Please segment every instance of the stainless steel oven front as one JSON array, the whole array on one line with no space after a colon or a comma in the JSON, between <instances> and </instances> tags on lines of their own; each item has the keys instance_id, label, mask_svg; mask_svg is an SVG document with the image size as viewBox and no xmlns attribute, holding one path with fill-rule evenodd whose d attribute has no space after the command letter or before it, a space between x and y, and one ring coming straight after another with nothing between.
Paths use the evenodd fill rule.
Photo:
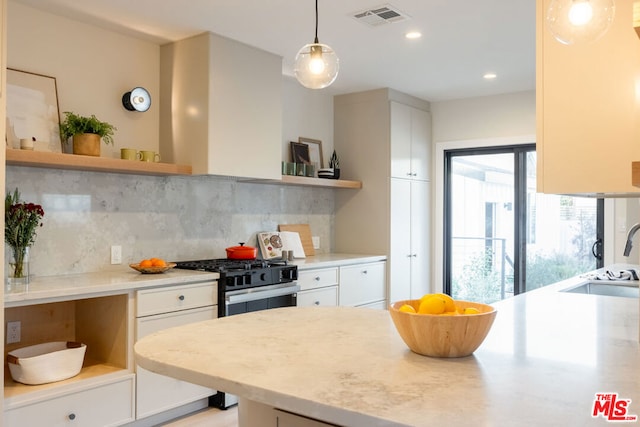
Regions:
<instances>
[{"instance_id":1,"label":"stainless steel oven front","mask_svg":"<svg viewBox=\"0 0 640 427\"><path fill-rule=\"evenodd\" d=\"M297 293L301 287L295 282L283 283L225 292L225 316L230 316L250 312L282 307L297 306Z\"/></svg>"}]
</instances>

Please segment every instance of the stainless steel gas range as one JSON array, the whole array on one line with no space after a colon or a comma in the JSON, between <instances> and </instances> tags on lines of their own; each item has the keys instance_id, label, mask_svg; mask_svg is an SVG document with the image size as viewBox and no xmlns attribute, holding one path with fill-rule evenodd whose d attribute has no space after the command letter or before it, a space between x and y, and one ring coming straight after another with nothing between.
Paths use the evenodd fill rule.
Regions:
<instances>
[{"instance_id":1,"label":"stainless steel gas range","mask_svg":"<svg viewBox=\"0 0 640 427\"><path fill-rule=\"evenodd\" d=\"M176 262L176 268L213 272L218 272L220 276L218 283L218 317L221 317L281 307L296 306L297 302L297 292L301 289L297 283L297 266L288 264L285 260L270 261L254 259L250 260L215 259L183 261ZM219 392L210 398L210 405L225 409L237 403L235 396Z\"/></svg>"}]
</instances>

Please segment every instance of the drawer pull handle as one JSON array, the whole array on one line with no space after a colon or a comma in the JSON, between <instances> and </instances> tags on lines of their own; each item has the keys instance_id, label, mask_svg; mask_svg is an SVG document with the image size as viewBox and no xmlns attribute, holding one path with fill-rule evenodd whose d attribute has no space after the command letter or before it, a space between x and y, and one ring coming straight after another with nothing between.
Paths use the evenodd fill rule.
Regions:
<instances>
[{"instance_id":1,"label":"drawer pull handle","mask_svg":"<svg viewBox=\"0 0 640 427\"><path fill-rule=\"evenodd\" d=\"M362 273L363 274L368 274L368 271L367 270L363 270Z\"/></svg>"},{"instance_id":2,"label":"drawer pull handle","mask_svg":"<svg viewBox=\"0 0 640 427\"><path fill-rule=\"evenodd\" d=\"M316 276L314 279L314 280L319 281L321 280L320 276Z\"/></svg>"},{"instance_id":3,"label":"drawer pull handle","mask_svg":"<svg viewBox=\"0 0 640 427\"><path fill-rule=\"evenodd\" d=\"M320 302L319 301L315 301L314 304L318 306L320 305Z\"/></svg>"},{"instance_id":4,"label":"drawer pull handle","mask_svg":"<svg viewBox=\"0 0 640 427\"><path fill-rule=\"evenodd\" d=\"M184 295L179 295L178 299L181 301L184 301L185 297Z\"/></svg>"},{"instance_id":5,"label":"drawer pull handle","mask_svg":"<svg viewBox=\"0 0 640 427\"><path fill-rule=\"evenodd\" d=\"M68 415L68 419L70 420L74 420L76 417L77 416L73 413L72 413Z\"/></svg>"}]
</instances>

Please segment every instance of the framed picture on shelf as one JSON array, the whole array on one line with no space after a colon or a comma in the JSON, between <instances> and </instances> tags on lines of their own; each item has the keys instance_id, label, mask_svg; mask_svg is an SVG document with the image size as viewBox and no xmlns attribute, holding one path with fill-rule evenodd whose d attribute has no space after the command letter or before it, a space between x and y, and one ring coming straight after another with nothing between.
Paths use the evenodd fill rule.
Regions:
<instances>
[{"instance_id":1,"label":"framed picture on shelf","mask_svg":"<svg viewBox=\"0 0 640 427\"><path fill-rule=\"evenodd\" d=\"M292 141L291 143L291 147L292 163L299 163L308 164L311 162L310 158L309 147L305 144L300 143Z\"/></svg>"},{"instance_id":2,"label":"framed picture on shelf","mask_svg":"<svg viewBox=\"0 0 640 427\"><path fill-rule=\"evenodd\" d=\"M7 68L6 97L6 138L7 146L13 148L20 148L20 139L29 139L35 141L35 149L40 151L63 152L59 127L60 122L56 78L29 72Z\"/></svg>"},{"instance_id":3,"label":"framed picture on shelf","mask_svg":"<svg viewBox=\"0 0 640 427\"><path fill-rule=\"evenodd\" d=\"M316 165L316 167L320 168L324 168L322 149L322 142L319 140L312 139L304 137L299 137L299 143L307 145L309 154L309 159L311 163Z\"/></svg>"}]
</instances>

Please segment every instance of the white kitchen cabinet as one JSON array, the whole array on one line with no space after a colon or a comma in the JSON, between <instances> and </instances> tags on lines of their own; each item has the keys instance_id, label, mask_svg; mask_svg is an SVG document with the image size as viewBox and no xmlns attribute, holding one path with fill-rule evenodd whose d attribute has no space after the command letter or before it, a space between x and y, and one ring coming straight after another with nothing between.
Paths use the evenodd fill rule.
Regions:
<instances>
[{"instance_id":1,"label":"white kitchen cabinet","mask_svg":"<svg viewBox=\"0 0 640 427\"><path fill-rule=\"evenodd\" d=\"M391 156L391 176L397 178L405 178L423 180L430 180L431 149L430 144L431 134L429 113L425 111L391 100L390 107L391 134L390 138Z\"/></svg>"},{"instance_id":2,"label":"white kitchen cabinet","mask_svg":"<svg viewBox=\"0 0 640 427\"><path fill-rule=\"evenodd\" d=\"M71 426L95 427L114 426L121 425L134 420L134 374L114 379L70 393L55 393L52 398L42 399L35 403L5 410L4 426L54 427Z\"/></svg>"},{"instance_id":3,"label":"white kitchen cabinet","mask_svg":"<svg viewBox=\"0 0 640 427\"><path fill-rule=\"evenodd\" d=\"M638 193L638 188L632 186L632 161L640 159L640 128L638 78L640 67L640 40L633 27L633 0L616 0L615 16L611 28L596 42L565 45L555 39L545 24L545 14L551 0L537 0L536 100L537 112L537 191L558 194L611 194Z\"/></svg>"},{"instance_id":4,"label":"white kitchen cabinet","mask_svg":"<svg viewBox=\"0 0 640 427\"><path fill-rule=\"evenodd\" d=\"M331 267L325 268L305 270L299 270L297 282L301 289L297 295L297 306L305 307L312 306L338 306L338 267Z\"/></svg>"},{"instance_id":5,"label":"white kitchen cabinet","mask_svg":"<svg viewBox=\"0 0 640 427\"><path fill-rule=\"evenodd\" d=\"M412 289L414 294L427 293L431 282L430 250L431 246L430 194L432 161L430 106L427 102L387 88L371 91L335 96L334 101L334 146L341 159L341 173L347 178L358 179L367 184L357 193L336 193L335 252L385 254L388 261L388 302L411 297ZM407 176L406 167L415 169ZM412 132L417 144L410 142Z\"/></svg>"},{"instance_id":6,"label":"white kitchen cabinet","mask_svg":"<svg viewBox=\"0 0 640 427\"><path fill-rule=\"evenodd\" d=\"M391 255L389 260L390 302L407 299L417 299L429 292L430 262L430 231L428 227L430 223L430 182L391 178Z\"/></svg>"},{"instance_id":7,"label":"white kitchen cabinet","mask_svg":"<svg viewBox=\"0 0 640 427\"><path fill-rule=\"evenodd\" d=\"M364 263L340 267L339 302L341 306L360 306L381 303L386 307L386 262L376 262L374 263Z\"/></svg>"},{"instance_id":8,"label":"white kitchen cabinet","mask_svg":"<svg viewBox=\"0 0 640 427\"><path fill-rule=\"evenodd\" d=\"M137 291L136 304L137 308L136 331L136 341L156 331L195 322L209 320L217 317L217 287L214 281L188 285L179 285L167 287L148 289ZM136 411L136 418L140 419L184 405L207 397L215 393L215 390L150 372L136 365L137 400Z\"/></svg>"},{"instance_id":9,"label":"white kitchen cabinet","mask_svg":"<svg viewBox=\"0 0 640 427\"><path fill-rule=\"evenodd\" d=\"M324 288L316 289L305 291L299 291L297 295L297 306L301 307L318 306L338 306L338 285Z\"/></svg>"},{"instance_id":10,"label":"white kitchen cabinet","mask_svg":"<svg viewBox=\"0 0 640 427\"><path fill-rule=\"evenodd\" d=\"M236 41L210 33L203 34L161 46L160 119L160 150L163 160L174 163L191 165L193 174L203 174L281 180L282 126L282 58Z\"/></svg>"}]
</instances>

